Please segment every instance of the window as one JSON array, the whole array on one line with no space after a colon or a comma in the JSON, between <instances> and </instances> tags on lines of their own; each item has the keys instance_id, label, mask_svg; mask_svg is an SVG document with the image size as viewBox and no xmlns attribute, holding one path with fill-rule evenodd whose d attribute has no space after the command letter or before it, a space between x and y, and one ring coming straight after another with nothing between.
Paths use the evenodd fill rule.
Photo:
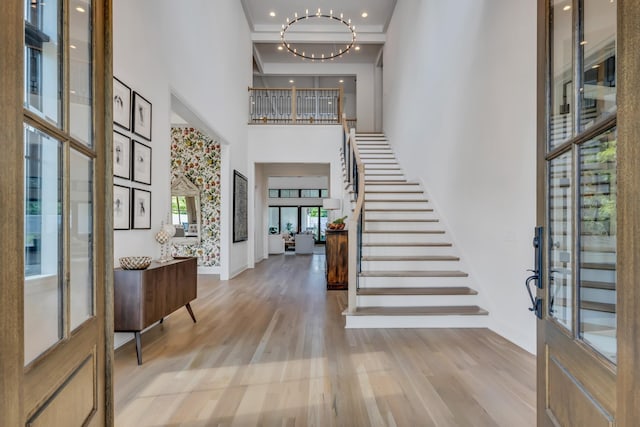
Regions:
<instances>
[{"instance_id":1,"label":"window","mask_svg":"<svg viewBox=\"0 0 640 427\"><path fill-rule=\"evenodd\" d=\"M279 196L279 190L277 189L269 189L269 192L268 197L271 198L278 198Z\"/></svg>"},{"instance_id":2,"label":"window","mask_svg":"<svg viewBox=\"0 0 640 427\"><path fill-rule=\"evenodd\" d=\"M300 197L305 198L319 198L320 196L320 190L316 189L303 189L305 190L300 190Z\"/></svg>"},{"instance_id":3,"label":"window","mask_svg":"<svg viewBox=\"0 0 640 427\"><path fill-rule=\"evenodd\" d=\"M295 189L281 189L280 192L280 197L283 198L296 198L300 197L299 194L299 190Z\"/></svg>"}]
</instances>

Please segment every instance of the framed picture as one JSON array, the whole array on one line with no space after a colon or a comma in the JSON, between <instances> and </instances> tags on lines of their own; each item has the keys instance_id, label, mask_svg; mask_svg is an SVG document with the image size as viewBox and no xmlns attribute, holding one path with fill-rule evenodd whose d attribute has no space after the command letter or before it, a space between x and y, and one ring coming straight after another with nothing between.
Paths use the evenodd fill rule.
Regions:
<instances>
[{"instance_id":1,"label":"framed picture","mask_svg":"<svg viewBox=\"0 0 640 427\"><path fill-rule=\"evenodd\" d=\"M132 111L133 121L133 132L138 135L150 141L151 141L152 111L152 104L136 92L133 92L133 107Z\"/></svg>"},{"instance_id":2,"label":"framed picture","mask_svg":"<svg viewBox=\"0 0 640 427\"><path fill-rule=\"evenodd\" d=\"M114 130L113 141L113 170L114 176L126 179L130 179L130 169L131 141L129 137Z\"/></svg>"},{"instance_id":3,"label":"framed picture","mask_svg":"<svg viewBox=\"0 0 640 427\"><path fill-rule=\"evenodd\" d=\"M134 140L133 143L132 157L133 167L133 181L145 184L151 184L151 147Z\"/></svg>"},{"instance_id":4,"label":"framed picture","mask_svg":"<svg viewBox=\"0 0 640 427\"><path fill-rule=\"evenodd\" d=\"M248 203L248 183L247 178L234 169L233 192L233 243L248 240L248 213L247 209Z\"/></svg>"},{"instance_id":5,"label":"framed picture","mask_svg":"<svg viewBox=\"0 0 640 427\"><path fill-rule=\"evenodd\" d=\"M151 229L151 192L149 191L136 188L132 188L133 191L131 204L132 220L132 229Z\"/></svg>"},{"instance_id":6,"label":"framed picture","mask_svg":"<svg viewBox=\"0 0 640 427\"><path fill-rule=\"evenodd\" d=\"M131 89L126 85L116 78L114 76L113 85L113 117L114 123L122 127L127 130L131 130Z\"/></svg>"},{"instance_id":7,"label":"framed picture","mask_svg":"<svg viewBox=\"0 0 640 427\"><path fill-rule=\"evenodd\" d=\"M128 187L118 185L114 185L113 194L114 225L114 230L126 230L130 229L130 188Z\"/></svg>"}]
</instances>

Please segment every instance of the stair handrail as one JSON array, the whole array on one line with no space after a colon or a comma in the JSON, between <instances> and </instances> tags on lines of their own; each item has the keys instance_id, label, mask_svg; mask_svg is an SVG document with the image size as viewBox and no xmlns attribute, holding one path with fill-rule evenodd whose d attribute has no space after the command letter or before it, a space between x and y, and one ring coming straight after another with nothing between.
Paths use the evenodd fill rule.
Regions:
<instances>
[{"instance_id":1,"label":"stair handrail","mask_svg":"<svg viewBox=\"0 0 640 427\"><path fill-rule=\"evenodd\" d=\"M349 182L352 186L356 202L352 215L348 222L348 300L347 313L355 313L357 306L357 293L359 286L358 280L361 269L362 239L362 235L364 220L364 205L365 185L364 166L361 160L359 150L356 142L355 129L349 129L347 125L346 115L343 115L343 126L345 134L344 138L343 153Z\"/></svg>"}]
</instances>

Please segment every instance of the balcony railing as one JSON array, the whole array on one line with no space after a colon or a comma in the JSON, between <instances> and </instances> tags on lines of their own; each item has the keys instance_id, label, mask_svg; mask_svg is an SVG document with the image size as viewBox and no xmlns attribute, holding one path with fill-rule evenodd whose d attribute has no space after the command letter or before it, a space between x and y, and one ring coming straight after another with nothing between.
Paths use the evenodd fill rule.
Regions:
<instances>
[{"instance_id":1,"label":"balcony railing","mask_svg":"<svg viewBox=\"0 0 640 427\"><path fill-rule=\"evenodd\" d=\"M319 89L299 88L293 87L291 88L249 88L249 108L250 114L249 123L254 124L340 124L343 110L343 101L344 97L342 88Z\"/></svg>"}]
</instances>

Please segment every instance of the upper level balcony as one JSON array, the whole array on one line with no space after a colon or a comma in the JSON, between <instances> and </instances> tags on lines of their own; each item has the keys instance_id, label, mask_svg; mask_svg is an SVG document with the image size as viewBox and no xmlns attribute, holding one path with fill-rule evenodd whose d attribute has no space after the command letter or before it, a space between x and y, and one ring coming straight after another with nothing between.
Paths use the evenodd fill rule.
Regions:
<instances>
[{"instance_id":1,"label":"upper level balcony","mask_svg":"<svg viewBox=\"0 0 640 427\"><path fill-rule=\"evenodd\" d=\"M249 88L249 124L284 124L289 125L340 124L344 108L344 93L342 88ZM346 118L350 127L356 127L356 118Z\"/></svg>"}]
</instances>

